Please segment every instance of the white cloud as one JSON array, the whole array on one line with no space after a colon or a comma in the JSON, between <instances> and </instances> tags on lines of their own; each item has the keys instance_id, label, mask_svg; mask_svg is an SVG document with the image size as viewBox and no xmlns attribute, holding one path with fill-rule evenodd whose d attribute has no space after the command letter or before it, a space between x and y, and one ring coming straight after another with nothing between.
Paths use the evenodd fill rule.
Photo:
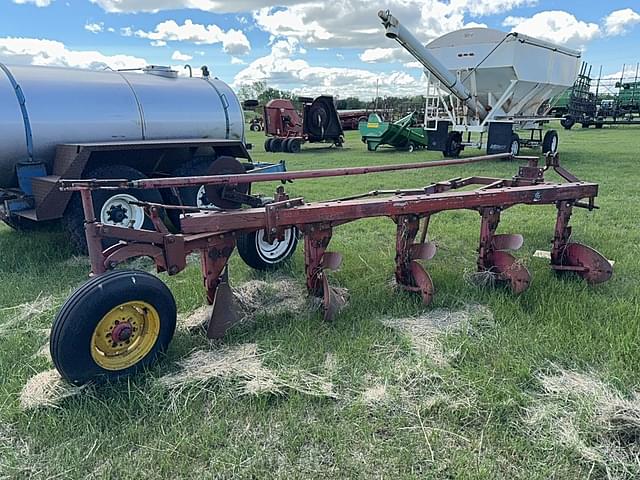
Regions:
<instances>
[{"instance_id":1,"label":"white cloud","mask_svg":"<svg viewBox=\"0 0 640 480\"><path fill-rule=\"evenodd\" d=\"M249 84L265 79L269 85L281 89L290 90L299 95L316 95L322 93L344 96L355 95L363 98L375 96L376 81L379 81L380 93L392 95L414 94L424 88L423 84L412 76L404 72L378 73L356 68L311 66L306 60L294 58L299 52L298 40L293 39L275 41L269 55L256 59L236 75L233 84L236 88L243 84Z\"/></svg>"},{"instance_id":2,"label":"white cloud","mask_svg":"<svg viewBox=\"0 0 640 480\"><path fill-rule=\"evenodd\" d=\"M404 67L407 68L412 68L424 70L424 67L420 62L416 61L411 61L413 62L408 62L403 64Z\"/></svg>"},{"instance_id":3,"label":"white cloud","mask_svg":"<svg viewBox=\"0 0 640 480\"><path fill-rule=\"evenodd\" d=\"M150 45L154 47L163 47L167 45L167 42L166 42L162 40L155 40L150 42Z\"/></svg>"},{"instance_id":4,"label":"white cloud","mask_svg":"<svg viewBox=\"0 0 640 480\"><path fill-rule=\"evenodd\" d=\"M242 55L248 53L251 47L248 39L242 31L233 29L227 30L226 32L215 24L205 25L193 23L189 18L181 25L177 24L174 20L169 20L158 24L153 31L146 32L142 30L138 30L134 33L137 37L150 39L156 41L176 41L191 42L197 44L212 44L221 43L225 52L234 55Z\"/></svg>"},{"instance_id":5,"label":"white cloud","mask_svg":"<svg viewBox=\"0 0 640 480\"><path fill-rule=\"evenodd\" d=\"M390 62L396 60L396 48L373 48L371 49L366 49L363 53L359 55L360 60L366 63Z\"/></svg>"},{"instance_id":6,"label":"white cloud","mask_svg":"<svg viewBox=\"0 0 640 480\"><path fill-rule=\"evenodd\" d=\"M231 58L231 64L238 65L245 65L246 63L241 59L237 57L233 56Z\"/></svg>"},{"instance_id":7,"label":"white cloud","mask_svg":"<svg viewBox=\"0 0 640 480\"><path fill-rule=\"evenodd\" d=\"M104 29L104 25L103 21L98 23L88 23L84 25L84 29L92 33L96 34L102 32Z\"/></svg>"},{"instance_id":8,"label":"white cloud","mask_svg":"<svg viewBox=\"0 0 640 480\"><path fill-rule=\"evenodd\" d=\"M45 39L25 38L5 37L0 39L0 60L7 60L13 63L40 65L62 66L93 69L102 69L108 67L115 69L128 68L139 68L148 65L145 59L127 55L105 55L98 51L80 50L69 50L62 42Z\"/></svg>"},{"instance_id":9,"label":"white cloud","mask_svg":"<svg viewBox=\"0 0 640 480\"><path fill-rule=\"evenodd\" d=\"M120 29L120 33L122 36L129 37L133 36L133 31L131 27L124 27Z\"/></svg>"},{"instance_id":10,"label":"white cloud","mask_svg":"<svg viewBox=\"0 0 640 480\"><path fill-rule=\"evenodd\" d=\"M108 27L110 28L107 28L107 31L111 33L114 33L115 31L116 30L112 27Z\"/></svg>"},{"instance_id":11,"label":"white cloud","mask_svg":"<svg viewBox=\"0 0 640 480\"><path fill-rule=\"evenodd\" d=\"M193 57L193 56L186 54L183 53L178 50L174 51L171 57L172 60L181 61L188 61L194 58Z\"/></svg>"},{"instance_id":12,"label":"white cloud","mask_svg":"<svg viewBox=\"0 0 640 480\"><path fill-rule=\"evenodd\" d=\"M601 35L601 31L599 25L578 20L574 15L564 11L544 11L536 14L529 18L517 17L507 17L503 22L503 26L511 26L514 31L540 39L547 40L554 43L565 45L576 48L581 48L586 43Z\"/></svg>"},{"instance_id":13,"label":"white cloud","mask_svg":"<svg viewBox=\"0 0 640 480\"><path fill-rule=\"evenodd\" d=\"M627 34L628 28L636 24L640 23L640 14L639 14L630 8L617 10L610 13L604 20L604 26L606 34L611 36Z\"/></svg>"},{"instance_id":14,"label":"white cloud","mask_svg":"<svg viewBox=\"0 0 640 480\"><path fill-rule=\"evenodd\" d=\"M153 12L182 9L195 9L219 13L237 13L250 11L273 4L273 1L261 0L237 0L233 1L219 0L91 0L91 2L97 4L107 12L114 13ZM296 0L279 0L277 4L284 5L296 4Z\"/></svg>"},{"instance_id":15,"label":"white cloud","mask_svg":"<svg viewBox=\"0 0 640 480\"><path fill-rule=\"evenodd\" d=\"M19 4L27 4L31 3L38 7L46 7L50 5L53 1L54 0L13 0L14 3Z\"/></svg>"}]
</instances>

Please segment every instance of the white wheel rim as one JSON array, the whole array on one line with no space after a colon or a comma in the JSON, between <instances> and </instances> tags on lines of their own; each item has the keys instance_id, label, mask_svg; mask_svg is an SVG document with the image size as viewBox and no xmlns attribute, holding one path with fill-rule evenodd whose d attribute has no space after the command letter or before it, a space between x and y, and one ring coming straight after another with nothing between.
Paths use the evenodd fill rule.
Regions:
<instances>
[{"instance_id":1,"label":"white wheel rim","mask_svg":"<svg viewBox=\"0 0 640 480\"><path fill-rule=\"evenodd\" d=\"M552 139L551 143L550 148L551 153L555 153L557 149L558 140L556 136L555 135Z\"/></svg>"},{"instance_id":2,"label":"white wheel rim","mask_svg":"<svg viewBox=\"0 0 640 480\"><path fill-rule=\"evenodd\" d=\"M213 204L207 200L205 186L201 185L198 189L196 197L196 206L200 208L204 207L209 208L213 207Z\"/></svg>"},{"instance_id":3,"label":"white wheel rim","mask_svg":"<svg viewBox=\"0 0 640 480\"><path fill-rule=\"evenodd\" d=\"M511 154L513 155L517 155L519 152L519 142L517 141L513 141L511 145Z\"/></svg>"},{"instance_id":4,"label":"white wheel rim","mask_svg":"<svg viewBox=\"0 0 640 480\"><path fill-rule=\"evenodd\" d=\"M285 230L283 240L274 239L273 243L269 243L266 238L266 233L264 229L260 230L256 233L256 248L258 253L265 262L270 263L274 263L288 255L293 245L293 227Z\"/></svg>"},{"instance_id":5,"label":"white wheel rim","mask_svg":"<svg viewBox=\"0 0 640 480\"><path fill-rule=\"evenodd\" d=\"M132 195L122 193L111 196L103 205L100 214L100 221L102 224L118 226L136 229L141 229L145 220L145 213L143 208L139 206L129 203L140 201Z\"/></svg>"}]
</instances>

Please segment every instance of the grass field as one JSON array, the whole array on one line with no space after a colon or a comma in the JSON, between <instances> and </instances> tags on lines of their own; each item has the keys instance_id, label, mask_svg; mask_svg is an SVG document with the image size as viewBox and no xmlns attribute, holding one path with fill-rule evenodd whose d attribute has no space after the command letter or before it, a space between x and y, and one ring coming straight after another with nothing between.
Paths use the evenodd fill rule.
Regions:
<instances>
[{"instance_id":1,"label":"grass field","mask_svg":"<svg viewBox=\"0 0 640 480\"><path fill-rule=\"evenodd\" d=\"M344 253L342 269L331 276L334 284L349 289L350 302L333 324L325 324L318 313L307 308L259 310L217 344L180 328L165 358L148 373L108 385L92 386L78 392L58 384L58 393L70 395L53 405L25 409L23 388L32 377L53 367L40 351L58 306L87 277L87 261L74 257L63 232L56 227L24 235L0 226L0 478L524 478L528 479L637 478L640 429L640 288L639 129L595 129L560 131L561 163L581 179L600 182L599 211L576 210L572 220L574 238L595 248L616 262L612 280L592 288L575 278L555 277L545 260L531 257L535 249L549 250L555 219L555 207L517 207L504 213L499 232L523 233L526 243L516 255L530 268L534 279L529 290L516 298L505 289L481 288L467 280L475 265L479 226L478 213L461 211L439 214L432 221L431 236L440 246L436 257L427 264L436 288L434 303L426 309L416 297L396 291L392 284L395 224L385 219L360 221L336 229L330 249ZM417 187L439 180L468 175L513 176L518 166L508 161L411 172L297 182L288 186L289 194L311 200L337 197L383 187ZM367 152L352 131L343 150L307 147L297 156L264 153L262 135L250 133L255 161L286 159L289 170L441 159L437 152ZM205 303L199 268L193 264L182 274L165 279L175 295L180 313L187 314ZM231 268L233 286L256 280L304 285L303 264L300 248L289 268L275 276L252 272L234 255ZM218 369L198 379L181 362L194 356Z\"/></svg>"}]
</instances>

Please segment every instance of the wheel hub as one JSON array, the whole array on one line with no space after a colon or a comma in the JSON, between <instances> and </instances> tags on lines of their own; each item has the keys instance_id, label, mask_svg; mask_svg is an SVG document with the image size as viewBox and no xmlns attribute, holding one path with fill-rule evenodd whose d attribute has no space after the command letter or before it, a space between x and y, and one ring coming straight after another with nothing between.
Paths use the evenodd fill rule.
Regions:
<instances>
[{"instance_id":1,"label":"wheel hub","mask_svg":"<svg viewBox=\"0 0 640 480\"><path fill-rule=\"evenodd\" d=\"M112 205L107 212L107 217L111 222L116 223L123 223L128 216L125 208L121 205Z\"/></svg>"},{"instance_id":2,"label":"wheel hub","mask_svg":"<svg viewBox=\"0 0 640 480\"><path fill-rule=\"evenodd\" d=\"M128 340L132 337L133 333L133 325L128 322L124 323L120 323L112 330L111 335L113 342L124 342Z\"/></svg>"}]
</instances>

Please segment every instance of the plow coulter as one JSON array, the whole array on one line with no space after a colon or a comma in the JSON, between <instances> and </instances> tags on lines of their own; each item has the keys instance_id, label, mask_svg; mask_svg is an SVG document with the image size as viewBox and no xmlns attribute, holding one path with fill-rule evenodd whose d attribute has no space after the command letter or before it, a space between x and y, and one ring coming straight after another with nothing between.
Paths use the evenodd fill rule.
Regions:
<instances>
[{"instance_id":1,"label":"plow coulter","mask_svg":"<svg viewBox=\"0 0 640 480\"><path fill-rule=\"evenodd\" d=\"M257 242L276 245L287 235L303 235L306 286L310 295L319 299L325 319L331 320L342 306L343 298L331 285L328 274L341 266L342 256L329 248L336 227L355 220L386 216L396 224L395 281L400 288L419 294L425 304L430 304L436 289L426 266L437 254L436 243L429 241L428 228L438 212L462 209L478 211L480 218L477 269L518 294L527 289L531 281L530 272L510 253L523 245L521 234L497 233L501 217L513 205L555 205L557 211L549 266L558 273L572 272L592 284L604 282L612 276L612 267L608 260L592 248L571 241L570 219L574 208L594 209L599 185L580 180L561 167L557 156L547 155L541 167L538 157L514 157L525 163L511 179L475 176L450 179L411 189L378 190L332 200L307 203L302 197L290 198L284 187L284 181L426 168L512 158L510 153L424 163L256 174L247 173L209 176L134 180L60 180L60 189L79 192L86 217L86 234L93 276L69 298L56 317L51 338L52 359L63 377L76 384L132 372L152 363L171 341L176 321L175 300L162 281L148 273L114 268L130 259L145 256L153 259L158 271L174 275L186 268L188 254L199 253L207 299L212 308L207 330L208 338L219 338L239 320L228 280L228 260L237 247L244 259L254 254ZM155 226L154 230L134 230L97 223L92 204L92 191L107 189L173 189L204 184L208 196L224 202L225 208L182 207L140 202ZM270 203L261 204L250 191L252 182L282 181ZM179 208L182 213L179 232L170 232L162 221L162 211ZM544 173L554 170L564 181L545 181ZM114 239L119 242L103 251L102 239Z\"/></svg>"}]
</instances>

